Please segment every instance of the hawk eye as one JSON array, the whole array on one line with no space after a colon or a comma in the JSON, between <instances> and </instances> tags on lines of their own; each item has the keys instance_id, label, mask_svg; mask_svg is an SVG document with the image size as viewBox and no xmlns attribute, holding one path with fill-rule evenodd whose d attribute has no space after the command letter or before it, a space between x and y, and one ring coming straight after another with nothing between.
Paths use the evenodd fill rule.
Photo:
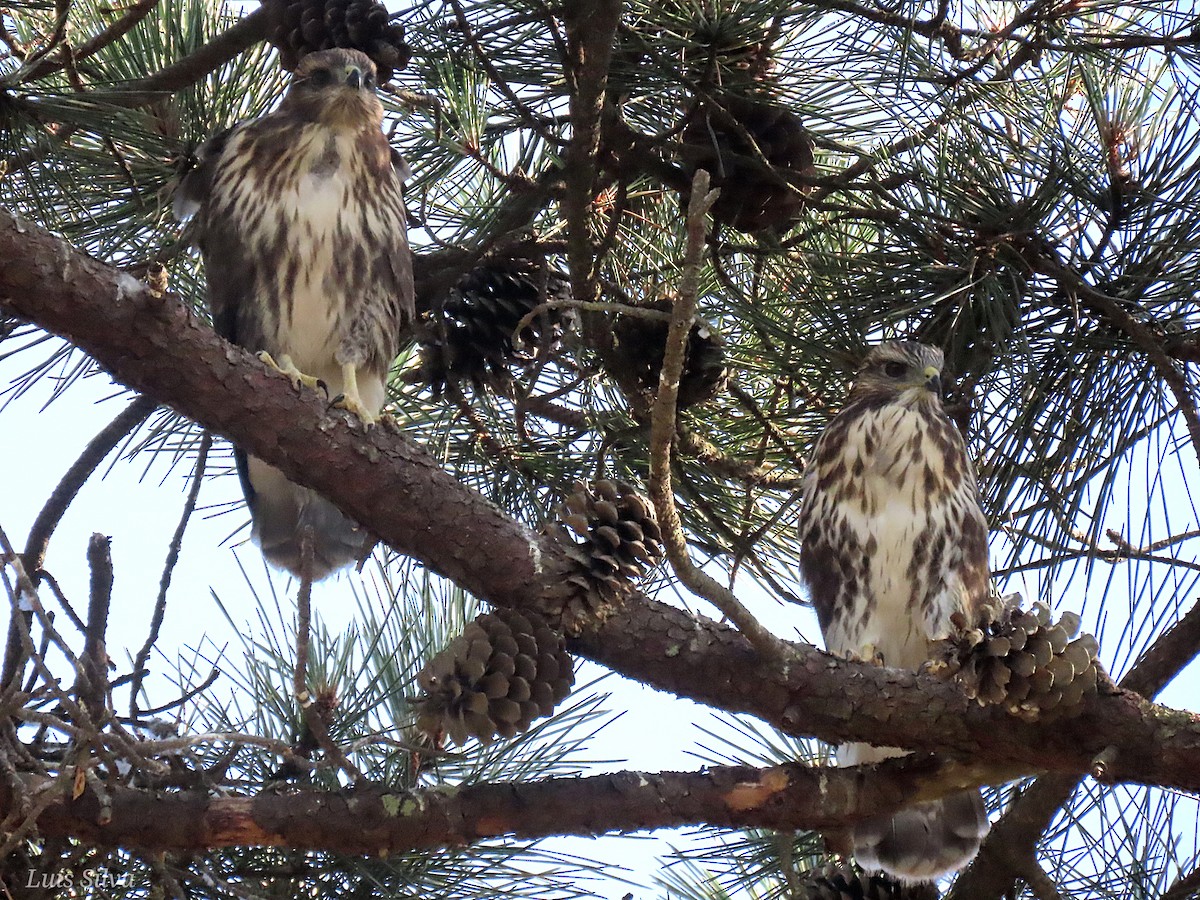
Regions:
<instances>
[{"instance_id":1,"label":"hawk eye","mask_svg":"<svg viewBox=\"0 0 1200 900\"><path fill-rule=\"evenodd\" d=\"M369 90L375 89L376 85L375 77L370 74L365 74L363 83L365 88Z\"/></svg>"},{"instance_id":2,"label":"hawk eye","mask_svg":"<svg viewBox=\"0 0 1200 900\"><path fill-rule=\"evenodd\" d=\"M308 81L311 86L317 88L328 87L333 81L333 75L327 68L318 68L309 75Z\"/></svg>"},{"instance_id":3,"label":"hawk eye","mask_svg":"<svg viewBox=\"0 0 1200 900\"><path fill-rule=\"evenodd\" d=\"M884 364L884 373L891 378L902 378L908 373L908 367L903 363L894 361Z\"/></svg>"}]
</instances>

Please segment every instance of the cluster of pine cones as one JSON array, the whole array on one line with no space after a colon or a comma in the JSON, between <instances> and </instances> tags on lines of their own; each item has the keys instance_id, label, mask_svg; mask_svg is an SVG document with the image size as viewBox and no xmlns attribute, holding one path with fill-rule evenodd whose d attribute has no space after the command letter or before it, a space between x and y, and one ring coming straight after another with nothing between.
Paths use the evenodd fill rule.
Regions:
<instances>
[{"instance_id":1,"label":"cluster of pine cones","mask_svg":"<svg viewBox=\"0 0 1200 900\"><path fill-rule=\"evenodd\" d=\"M583 623L605 617L664 554L653 506L628 484L603 479L593 484L577 484L561 508L562 523L552 529L566 549L571 568L559 581L560 594L546 599L554 608L550 618L528 610L519 612L500 608L476 618L466 629L428 663L417 678L423 694L415 703L418 728L437 739L444 735L460 747L473 737L486 745L498 736L509 738L526 731L537 717L549 715L573 685L573 663L565 648L564 632L575 632Z\"/></svg>"}]
</instances>

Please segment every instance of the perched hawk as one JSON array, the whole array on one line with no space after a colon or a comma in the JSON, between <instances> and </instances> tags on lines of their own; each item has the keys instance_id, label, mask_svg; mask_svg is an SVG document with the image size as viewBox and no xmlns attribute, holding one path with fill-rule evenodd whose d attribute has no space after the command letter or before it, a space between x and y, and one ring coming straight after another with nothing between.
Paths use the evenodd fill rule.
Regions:
<instances>
[{"instance_id":1,"label":"perched hawk","mask_svg":"<svg viewBox=\"0 0 1200 900\"><path fill-rule=\"evenodd\" d=\"M951 614L960 609L971 615L988 599L990 581L986 521L980 506L976 478L961 436L943 411L940 398L941 350L913 342L888 342L871 349L859 371L845 407L831 421L815 444L804 480L800 518L801 572L809 587L827 649L832 653L915 669L932 657L932 643L952 633ZM964 866L975 854L989 825L979 791L972 789L857 824L853 835L856 860L867 870L881 869L905 881L926 881ZM851 743L838 748L840 765L868 763L903 754L899 750Z\"/></svg>"},{"instance_id":2,"label":"perched hawk","mask_svg":"<svg viewBox=\"0 0 1200 900\"><path fill-rule=\"evenodd\" d=\"M383 109L375 93L375 66L359 51L336 49L304 56L282 103L274 112L218 133L200 149L198 165L183 179L174 201L179 218L194 216L195 234L205 262L209 303L216 328L223 337L260 355L289 375L295 384L323 385L343 406L371 423L383 409L387 373L397 353L401 327L414 313L413 281L402 186L409 169L382 132ZM286 480L279 470L238 451L238 468L253 521L252 533L269 562L298 574L301 566L301 533L310 526L314 537L313 577L320 578L355 559L364 549L364 532L322 496Z\"/></svg>"}]
</instances>

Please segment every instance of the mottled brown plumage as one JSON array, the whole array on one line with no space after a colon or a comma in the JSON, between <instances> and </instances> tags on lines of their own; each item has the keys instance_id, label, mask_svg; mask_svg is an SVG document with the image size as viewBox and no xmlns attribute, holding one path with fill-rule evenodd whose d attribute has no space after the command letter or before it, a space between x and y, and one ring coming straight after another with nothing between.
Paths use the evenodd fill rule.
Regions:
<instances>
[{"instance_id":1,"label":"mottled brown plumage","mask_svg":"<svg viewBox=\"0 0 1200 900\"><path fill-rule=\"evenodd\" d=\"M941 350L912 342L888 342L873 348L862 365L846 404L821 434L812 453L802 489L800 571L809 587L828 651L914 669L934 656L934 642L952 633L951 615L961 610L969 621L988 599L990 582L986 521L980 505L976 478L960 434L943 412L940 395ZM911 881L928 880L963 866L974 854L988 825L979 791L967 791L858 824L853 839L859 864ZM852 743L839 748L839 763L850 766L900 755L899 750Z\"/></svg>"},{"instance_id":2,"label":"mottled brown plumage","mask_svg":"<svg viewBox=\"0 0 1200 900\"><path fill-rule=\"evenodd\" d=\"M201 148L199 163L182 181L174 203L181 218L194 214L196 238L205 261L209 304L217 330L227 339L250 350L269 354L297 380L319 381L362 418L371 422L383 408L387 373L397 353L401 327L414 313L412 270L401 184L409 172L381 130L383 110L374 90L375 69L370 59L358 51L337 49L305 56L288 92L275 112L220 132ZM319 578L352 561L363 548L363 532L323 497L290 482L275 468L239 454L239 468L253 520L253 534L270 561L295 573L300 569L300 533L310 525L314 533L314 576Z\"/></svg>"}]
</instances>

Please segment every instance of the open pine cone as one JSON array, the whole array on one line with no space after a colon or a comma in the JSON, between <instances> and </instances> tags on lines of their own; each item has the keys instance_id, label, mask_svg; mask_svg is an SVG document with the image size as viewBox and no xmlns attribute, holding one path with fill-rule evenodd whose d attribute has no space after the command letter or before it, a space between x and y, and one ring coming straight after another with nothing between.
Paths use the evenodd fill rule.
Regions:
<instances>
[{"instance_id":1,"label":"open pine cone","mask_svg":"<svg viewBox=\"0 0 1200 900\"><path fill-rule=\"evenodd\" d=\"M583 623L607 617L640 579L664 557L665 553L653 504L627 483L603 479L590 484L577 483L559 510L561 525L551 526L550 531L563 546L574 568L561 578L560 595L549 599L566 601L562 612L562 627L569 633L575 633Z\"/></svg>"},{"instance_id":2,"label":"open pine cone","mask_svg":"<svg viewBox=\"0 0 1200 900\"><path fill-rule=\"evenodd\" d=\"M1066 611L1056 623L1052 622L1049 608L1037 602L1030 611L1020 610L1018 594L984 607L977 622L970 625L960 612L951 617L958 632L944 643L944 656L932 666L933 673L946 679L953 678L970 697L982 705L1001 704L1012 714L1027 721L1076 714L1084 697L1096 691L1099 674L1096 638L1087 634L1076 637L1080 624L1079 615Z\"/></svg>"},{"instance_id":3,"label":"open pine cone","mask_svg":"<svg viewBox=\"0 0 1200 900\"><path fill-rule=\"evenodd\" d=\"M805 179L814 173L813 142L795 114L764 97L745 97L723 93L718 99L722 110L702 105L682 133L681 153L690 175L702 168L710 173L713 187L723 188L713 207L714 219L745 233L785 229L799 216L810 188ZM749 135L770 167L764 165L744 135ZM681 202L685 208L689 197L684 196Z\"/></svg>"},{"instance_id":4,"label":"open pine cone","mask_svg":"<svg viewBox=\"0 0 1200 900\"><path fill-rule=\"evenodd\" d=\"M491 387L505 393L512 382L512 365L533 358L513 345L514 330L527 314L547 300L569 299L570 283L562 274L546 267L540 260L514 259L486 263L468 272L450 292L441 308L441 320L427 328L421 338L419 364L404 375L406 381L428 385L439 396L448 382L469 381L478 389ZM524 344L542 350L553 348L569 325L569 313L562 309L552 309L532 320L519 337Z\"/></svg>"},{"instance_id":5,"label":"open pine cone","mask_svg":"<svg viewBox=\"0 0 1200 900\"><path fill-rule=\"evenodd\" d=\"M383 4L374 0L263 0L269 21L267 39L279 50L282 67L293 71L304 54L336 47L361 50L375 62L379 84L385 83L406 66L411 56L410 49L404 40L404 27L396 22Z\"/></svg>"},{"instance_id":6,"label":"open pine cone","mask_svg":"<svg viewBox=\"0 0 1200 900\"><path fill-rule=\"evenodd\" d=\"M497 736L508 738L527 730L534 719L548 715L570 690L574 680L573 663L565 648L564 638L535 613L500 608L477 617L446 648L432 658L417 677L424 694L416 702L418 728L430 735L446 734L460 747L473 737L488 745Z\"/></svg>"},{"instance_id":7,"label":"open pine cone","mask_svg":"<svg viewBox=\"0 0 1200 900\"><path fill-rule=\"evenodd\" d=\"M935 885L926 883L905 885L883 874L869 875L848 864L835 865L829 864L806 874L792 900L937 900L939 894Z\"/></svg>"}]
</instances>

